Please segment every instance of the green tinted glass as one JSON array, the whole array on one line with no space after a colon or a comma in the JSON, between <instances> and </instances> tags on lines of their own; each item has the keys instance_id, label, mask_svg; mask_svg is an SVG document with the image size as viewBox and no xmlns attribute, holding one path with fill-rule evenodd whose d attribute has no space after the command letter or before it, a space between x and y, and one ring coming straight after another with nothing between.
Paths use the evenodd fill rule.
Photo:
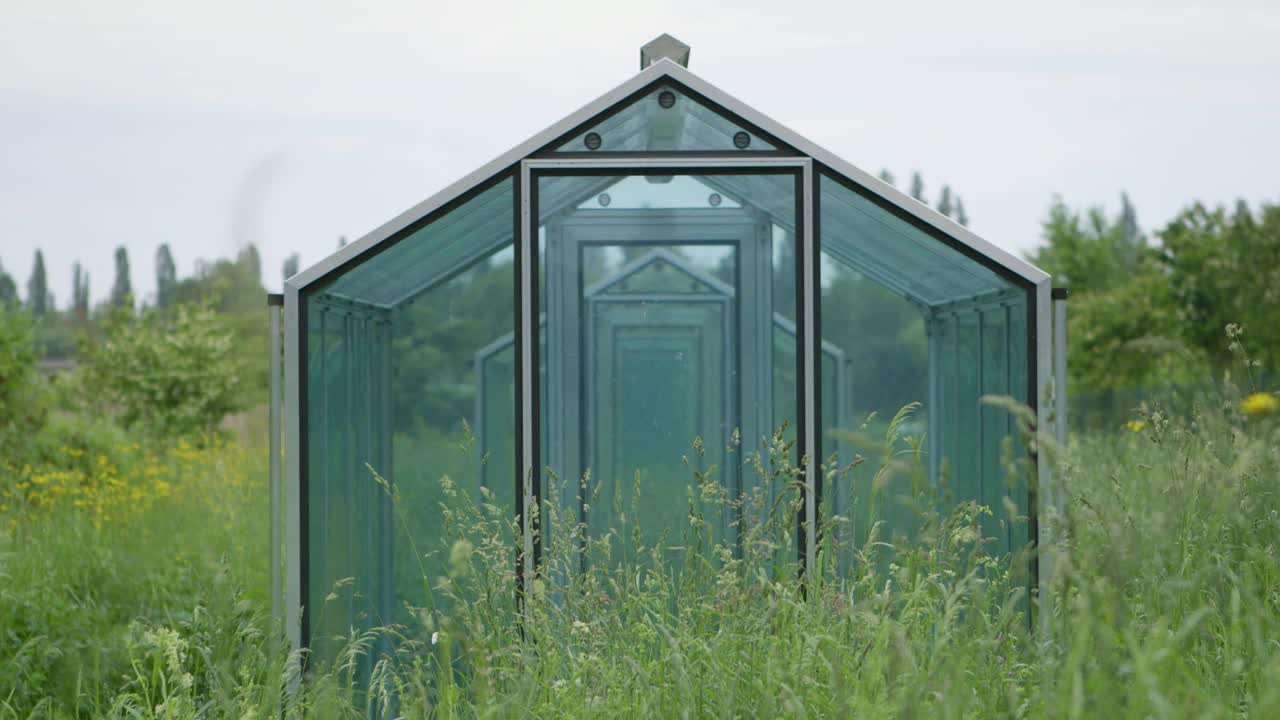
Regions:
<instances>
[{"instance_id":1,"label":"green tinted glass","mask_svg":"<svg viewBox=\"0 0 1280 720\"><path fill-rule=\"evenodd\" d=\"M664 86L649 91L633 103L619 110L557 148L556 152L637 152L710 151L740 152L745 151L772 151L778 149L759 136L673 87Z\"/></svg>"},{"instance_id":2,"label":"green tinted glass","mask_svg":"<svg viewBox=\"0 0 1280 720\"><path fill-rule=\"evenodd\" d=\"M707 473L732 496L760 484L742 460L783 422L793 438L796 425L795 359L795 251L796 175L792 173L759 176L677 175L673 177L544 176L537 178L543 354L546 378L541 387L543 463L554 472L559 492L548 497L570 518L585 522L594 538L616 530L615 558L634 551L635 527L642 546L685 544L691 498L699 502L695 472ZM736 517L725 505L709 504L700 506L717 538L732 534Z\"/></svg>"},{"instance_id":3,"label":"green tinted glass","mask_svg":"<svg viewBox=\"0 0 1280 720\"><path fill-rule=\"evenodd\" d=\"M827 511L846 520L835 525L839 541L860 546L879 522L881 539L909 538L918 525L915 509L928 499L940 499L943 511L967 500L987 506L992 514L981 521L989 552L1004 552L1025 544L1026 522L1008 514L1004 499L1012 499L1017 517L1028 514L1026 490L1008 484L1002 460L1002 447L1014 430L1007 410L981 402L984 395L1009 396L1024 403L1027 396L1027 288L1013 283L847 185L825 176L820 178L821 324L823 344L834 346L849 358L847 379L841 387L843 419L824 410L823 456L847 464L856 453L868 459L826 488ZM915 401L922 406L901 428L901 435L915 437L923 451L918 462L900 453L909 447L906 436L891 443L886 435L890 420L899 409ZM838 555L846 567L852 552L847 544Z\"/></svg>"},{"instance_id":4,"label":"green tinted glass","mask_svg":"<svg viewBox=\"0 0 1280 720\"><path fill-rule=\"evenodd\" d=\"M426 598L423 579L445 575L448 552L443 506L459 512L476 505L490 504L504 521L514 516L514 411L511 336L514 325L513 182L507 178L305 295L306 375L307 586L302 589L315 663L330 660L352 630L399 624L416 633L418 616L407 608L445 605L443 598ZM377 652L364 659L366 673Z\"/></svg>"}]
</instances>

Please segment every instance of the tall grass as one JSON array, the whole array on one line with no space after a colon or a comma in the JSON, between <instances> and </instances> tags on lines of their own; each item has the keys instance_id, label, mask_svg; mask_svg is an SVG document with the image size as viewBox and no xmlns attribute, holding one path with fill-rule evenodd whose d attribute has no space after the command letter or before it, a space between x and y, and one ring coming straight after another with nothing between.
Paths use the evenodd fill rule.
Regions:
<instances>
[{"instance_id":1,"label":"tall grass","mask_svg":"<svg viewBox=\"0 0 1280 720\"><path fill-rule=\"evenodd\" d=\"M1280 425L1275 417L1248 418L1238 411L1238 393L1205 398L1186 419L1139 408L1130 427L1077 437L1060 457L1064 540L1053 548L1052 604L1026 595L1023 570L1031 556L993 557L984 550L982 517L1010 511L964 503L944 510L928 488L919 488L915 536L909 543L871 531L860 540L847 573L837 574L828 531L823 573L799 584L793 559L799 476L784 440L738 454L763 481L745 498L726 497L713 472L698 477L684 500L690 529L650 547L636 528L622 523L609 535L591 535L552 504L541 507L548 550L519 607L508 517L445 483L450 531L443 552L448 568L424 581L413 624L353 633L336 659L299 674L300 655L280 652L264 616L265 544L261 539L265 501L260 459L230 462L242 449L224 446L171 481L196 490L172 493L126 524L94 524L82 509L18 518L6 532L0 563L0 717L128 717L269 716L279 707L290 716L521 717L1274 717L1280 714L1280 549ZM726 537L707 516L726 506L743 521ZM895 461L920 462L905 436L885 443ZM1052 607L1045 633L1026 613ZM219 490L235 479L245 491Z\"/></svg>"}]
</instances>

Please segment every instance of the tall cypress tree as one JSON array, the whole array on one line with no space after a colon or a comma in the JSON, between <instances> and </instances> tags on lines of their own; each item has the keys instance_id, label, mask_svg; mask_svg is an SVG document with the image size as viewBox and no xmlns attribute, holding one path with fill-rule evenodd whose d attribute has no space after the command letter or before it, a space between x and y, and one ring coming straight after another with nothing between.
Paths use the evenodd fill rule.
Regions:
<instances>
[{"instance_id":1,"label":"tall cypress tree","mask_svg":"<svg viewBox=\"0 0 1280 720\"><path fill-rule=\"evenodd\" d=\"M130 269L127 251L124 246L119 246L115 252L115 278L110 297L110 302L113 306L122 307L126 306L133 307L133 293L130 276Z\"/></svg>"},{"instance_id":2,"label":"tall cypress tree","mask_svg":"<svg viewBox=\"0 0 1280 720\"><path fill-rule=\"evenodd\" d=\"M940 213L949 217L952 215L954 207L953 206L952 192L949 186L944 184L939 199L937 208Z\"/></svg>"},{"instance_id":3,"label":"tall cypress tree","mask_svg":"<svg viewBox=\"0 0 1280 720\"><path fill-rule=\"evenodd\" d=\"M924 194L924 184L919 171L913 173L911 182L910 191L911 196L922 203L928 204Z\"/></svg>"},{"instance_id":4,"label":"tall cypress tree","mask_svg":"<svg viewBox=\"0 0 1280 720\"><path fill-rule=\"evenodd\" d=\"M300 261L300 257L298 253L293 253L286 258L283 264L283 278L286 280L299 272Z\"/></svg>"},{"instance_id":5,"label":"tall cypress tree","mask_svg":"<svg viewBox=\"0 0 1280 720\"><path fill-rule=\"evenodd\" d=\"M879 179L892 186L895 185L895 178L893 174L886 168L881 170L879 174Z\"/></svg>"},{"instance_id":6,"label":"tall cypress tree","mask_svg":"<svg viewBox=\"0 0 1280 720\"><path fill-rule=\"evenodd\" d=\"M956 198L955 219L960 225L968 227L968 217L962 199L957 194Z\"/></svg>"},{"instance_id":7,"label":"tall cypress tree","mask_svg":"<svg viewBox=\"0 0 1280 720\"><path fill-rule=\"evenodd\" d=\"M157 306L163 308L169 306L173 299L173 291L177 282L176 267L168 244L164 243L159 246L156 253L155 264L157 295Z\"/></svg>"},{"instance_id":8,"label":"tall cypress tree","mask_svg":"<svg viewBox=\"0 0 1280 720\"><path fill-rule=\"evenodd\" d=\"M74 315L78 321L83 322L87 321L89 308L89 280L88 273L84 271L82 265L76 261L73 265L73 292L72 307Z\"/></svg>"},{"instance_id":9,"label":"tall cypress tree","mask_svg":"<svg viewBox=\"0 0 1280 720\"><path fill-rule=\"evenodd\" d=\"M13 307L20 303L16 284L14 280L3 268L2 264L0 264L0 306L7 307Z\"/></svg>"},{"instance_id":10,"label":"tall cypress tree","mask_svg":"<svg viewBox=\"0 0 1280 720\"><path fill-rule=\"evenodd\" d=\"M261 259L255 245L251 243L244 247L241 251L238 258L238 263L242 265L251 279L257 284L261 284Z\"/></svg>"},{"instance_id":11,"label":"tall cypress tree","mask_svg":"<svg viewBox=\"0 0 1280 720\"><path fill-rule=\"evenodd\" d=\"M33 270L27 286L28 294L28 304L34 314L38 316L44 314L52 309L51 297L48 290L47 275L42 250L36 249Z\"/></svg>"}]
</instances>

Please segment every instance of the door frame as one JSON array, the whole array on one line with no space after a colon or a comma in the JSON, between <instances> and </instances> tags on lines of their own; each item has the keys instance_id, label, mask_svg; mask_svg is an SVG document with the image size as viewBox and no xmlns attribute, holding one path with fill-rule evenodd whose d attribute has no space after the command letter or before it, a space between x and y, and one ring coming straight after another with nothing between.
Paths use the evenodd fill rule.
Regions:
<instances>
[{"instance_id":1,"label":"door frame","mask_svg":"<svg viewBox=\"0 0 1280 720\"><path fill-rule=\"evenodd\" d=\"M798 514L797 554L803 576L817 548L817 511L822 489L817 439L820 431L820 343L817 300L819 281L814 163L811 158L752 158L730 155L711 154L691 157L523 159L517 181L520 213L516 256L518 329L516 347L518 364L516 401L520 440L517 445L516 510L522 538L517 557L518 586L523 589L525 578L533 576L541 557L542 544L536 519L541 514L528 512L541 501L540 395L538 330L539 316L539 276L538 219L536 181L541 176L573 175L596 176L647 175L791 175L796 179L795 208L797 343L797 443L802 474L802 506Z\"/></svg>"}]
</instances>

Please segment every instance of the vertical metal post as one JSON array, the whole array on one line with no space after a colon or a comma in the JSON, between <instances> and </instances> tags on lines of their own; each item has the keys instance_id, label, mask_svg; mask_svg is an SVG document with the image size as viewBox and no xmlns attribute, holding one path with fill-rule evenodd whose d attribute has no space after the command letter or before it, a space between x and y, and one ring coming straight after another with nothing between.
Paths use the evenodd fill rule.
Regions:
<instances>
[{"instance_id":1,"label":"vertical metal post","mask_svg":"<svg viewBox=\"0 0 1280 720\"><path fill-rule=\"evenodd\" d=\"M536 275L533 246L537 241L536 219L532 217L531 196L531 175L529 163L526 159L520 165L520 229L516 250L520 258L520 275L518 279L522 310L519 322L520 355L517 359L521 390L519 428L522 453L521 473L519 489L523 511L520 518L522 539L521 558L521 590L525 589L523 583L531 581L534 569L533 526L529 517L540 499L533 496L533 474L540 471L533 464L534 451L533 435L536 419L533 410L533 387L538 369L534 364L534 346L538 343L536 310L534 304L533 286Z\"/></svg>"},{"instance_id":2,"label":"vertical metal post","mask_svg":"<svg viewBox=\"0 0 1280 720\"><path fill-rule=\"evenodd\" d=\"M805 546L803 571L807 574L816 564L817 526L817 494L820 490L821 465L818 447L818 436L820 429L817 401L817 379L820 368L817 350L820 346L815 307L818 301L817 256L815 249L813 200L815 187L812 160L805 163L802 173L803 234L801 238L802 265L802 294L803 304L801 310L804 347L799 349L805 359L802 383L805 436L805 446L801 449L809 461L804 469L806 485L804 510L805 524L804 540Z\"/></svg>"},{"instance_id":3,"label":"vertical metal post","mask_svg":"<svg viewBox=\"0 0 1280 720\"><path fill-rule=\"evenodd\" d=\"M284 301L284 379L285 421L283 431L287 456L291 460L285 465L284 514L284 629L292 650L302 647L302 512L304 508L301 495L303 455L301 429L303 420L302 393L303 329L300 322L300 295L298 289L286 282Z\"/></svg>"},{"instance_id":4,"label":"vertical metal post","mask_svg":"<svg viewBox=\"0 0 1280 720\"><path fill-rule=\"evenodd\" d=\"M1067 381L1066 308L1068 293L1067 288L1053 288L1052 293L1054 318L1053 322L1054 342L1054 370L1055 426L1056 438L1060 448L1065 450L1067 442Z\"/></svg>"},{"instance_id":5,"label":"vertical metal post","mask_svg":"<svg viewBox=\"0 0 1280 720\"><path fill-rule=\"evenodd\" d=\"M1057 507L1052 490L1052 470L1048 454L1037 448L1036 459L1036 482L1035 487L1037 547L1036 566L1038 571L1039 619L1042 631L1047 637L1053 612L1052 580L1056 535ZM1034 356L1035 386L1031 388L1035 392L1036 434L1047 433L1050 425L1050 407L1047 393L1052 375L1052 316L1050 279L1046 278L1036 286L1034 315L1029 318L1030 338L1034 340Z\"/></svg>"},{"instance_id":6,"label":"vertical metal post","mask_svg":"<svg viewBox=\"0 0 1280 720\"><path fill-rule=\"evenodd\" d=\"M282 606L281 527L281 394L280 390L281 362L281 339L280 334L281 312L284 300L283 294L268 294L269 334L269 478L270 602L273 633L281 630L283 626ZM271 647L274 653L277 644L272 642Z\"/></svg>"}]
</instances>

